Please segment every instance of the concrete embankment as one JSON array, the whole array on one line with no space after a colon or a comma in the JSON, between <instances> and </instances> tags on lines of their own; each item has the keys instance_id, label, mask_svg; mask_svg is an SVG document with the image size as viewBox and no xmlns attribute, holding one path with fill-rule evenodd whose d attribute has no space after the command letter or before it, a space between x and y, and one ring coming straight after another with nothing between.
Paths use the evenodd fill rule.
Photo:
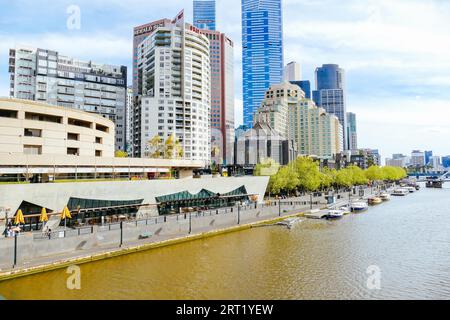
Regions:
<instances>
[{"instance_id":1,"label":"concrete embankment","mask_svg":"<svg viewBox=\"0 0 450 320\"><path fill-rule=\"evenodd\" d=\"M300 211L295 213L284 214L282 217L274 216L263 219L253 218L257 220L243 224L230 226L218 229L209 228L208 230L191 235L181 236L160 241L156 241L145 243L130 244L121 248L95 248L76 257L49 257L45 260L32 266L23 266L19 268L10 270L3 272L0 271L0 281L3 281L49 271L65 268L74 265L79 265L96 261L149 250L196 240L249 229L258 226L266 224L270 224L292 217L302 216L304 212Z\"/></svg>"}]
</instances>

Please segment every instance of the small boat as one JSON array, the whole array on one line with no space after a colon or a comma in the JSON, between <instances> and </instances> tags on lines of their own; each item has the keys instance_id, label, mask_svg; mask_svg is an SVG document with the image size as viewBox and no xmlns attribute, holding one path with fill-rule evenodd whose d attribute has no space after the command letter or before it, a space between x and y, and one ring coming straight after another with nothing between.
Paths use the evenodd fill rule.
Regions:
<instances>
[{"instance_id":1,"label":"small boat","mask_svg":"<svg viewBox=\"0 0 450 320\"><path fill-rule=\"evenodd\" d=\"M415 187L409 186L405 187L404 189L408 190L409 193L414 193L416 191Z\"/></svg>"},{"instance_id":2,"label":"small boat","mask_svg":"<svg viewBox=\"0 0 450 320\"><path fill-rule=\"evenodd\" d=\"M402 188L398 188L400 189L395 189L393 193L391 194L394 196L407 196L405 195L409 194L409 190Z\"/></svg>"},{"instance_id":3,"label":"small boat","mask_svg":"<svg viewBox=\"0 0 450 320\"><path fill-rule=\"evenodd\" d=\"M284 220L277 223L277 225L285 226L289 229L290 229L302 221L300 218L288 218Z\"/></svg>"},{"instance_id":4,"label":"small boat","mask_svg":"<svg viewBox=\"0 0 450 320\"><path fill-rule=\"evenodd\" d=\"M371 205L377 205L382 203L384 201L379 197L372 197L368 199L368 203Z\"/></svg>"},{"instance_id":5,"label":"small boat","mask_svg":"<svg viewBox=\"0 0 450 320\"><path fill-rule=\"evenodd\" d=\"M380 199L383 201L389 201L391 197L390 194L386 193L382 193L380 196Z\"/></svg>"},{"instance_id":6,"label":"small boat","mask_svg":"<svg viewBox=\"0 0 450 320\"><path fill-rule=\"evenodd\" d=\"M355 202L350 205L350 207L351 211L355 213L356 212L362 212L368 210L368 204L365 202Z\"/></svg>"},{"instance_id":7,"label":"small boat","mask_svg":"<svg viewBox=\"0 0 450 320\"><path fill-rule=\"evenodd\" d=\"M351 213L351 209L350 208L346 206L343 206L338 209L343 212L345 216L346 215Z\"/></svg>"},{"instance_id":8,"label":"small boat","mask_svg":"<svg viewBox=\"0 0 450 320\"><path fill-rule=\"evenodd\" d=\"M343 217L345 213L344 212L343 210L329 210L326 216L324 217L327 219L338 219Z\"/></svg>"},{"instance_id":9,"label":"small boat","mask_svg":"<svg viewBox=\"0 0 450 320\"><path fill-rule=\"evenodd\" d=\"M416 183L415 188L418 192L420 190L420 186L417 184Z\"/></svg>"}]
</instances>

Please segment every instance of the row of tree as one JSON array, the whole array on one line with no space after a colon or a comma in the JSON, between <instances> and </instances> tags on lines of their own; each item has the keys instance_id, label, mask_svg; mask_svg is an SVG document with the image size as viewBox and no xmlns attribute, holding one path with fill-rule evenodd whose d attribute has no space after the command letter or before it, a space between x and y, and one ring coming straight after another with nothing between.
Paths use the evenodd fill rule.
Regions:
<instances>
[{"instance_id":1,"label":"row of tree","mask_svg":"<svg viewBox=\"0 0 450 320\"><path fill-rule=\"evenodd\" d=\"M269 191L273 194L290 193L297 191L302 191L311 192L333 188L348 187L359 185L365 185L371 182L380 181L388 181L392 182L401 180L407 176L406 172L403 168L386 166L387 167L372 166L365 170L353 165L340 170L332 169L325 167L321 170L318 162L308 157L299 157L287 166L279 167L273 160L269 159L256 166L255 171L255 175L270 175Z\"/></svg>"}]
</instances>

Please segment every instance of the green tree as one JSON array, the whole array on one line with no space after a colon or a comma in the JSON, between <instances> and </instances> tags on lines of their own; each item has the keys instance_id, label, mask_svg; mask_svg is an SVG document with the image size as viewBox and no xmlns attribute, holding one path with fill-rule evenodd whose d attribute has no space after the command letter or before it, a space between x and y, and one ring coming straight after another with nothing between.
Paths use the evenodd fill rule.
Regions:
<instances>
[{"instance_id":1,"label":"green tree","mask_svg":"<svg viewBox=\"0 0 450 320\"><path fill-rule=\"evenodd\" d=\"M319 168L319 164L310 157L299 157L294 161L293 165L298 178L298 186L301 190L308 191L315 191L319 189L321 185L322 180L321 173Z\"/></svg>"},{"instance_id":2,"label":"green tree","mask_svg":"<svg viewBox=\"0 0 450 320\"><path fill-rule=\"evenodd\" d=\"M115 152L115 157L118 158L128 158L128 156L129 156L127 152L120 150L119 150Z\"/></svg>"},{"instance_id":3,"label":"green tree","mask_svg":"<svg viewBox=\"0 0 450 320\"><path fill-rule=\"evenodd\" d=\"M172 135L168 137L165 143L164 150L164 158L167 159L178 159L183 157L183 149L181 144L178 138L176 138L175 134L172 134Z\"/></svg>"},{"instance_id":4,"label":"green tree","mask_svg":"<svg viewBox=\"0 0 450 320\"><path fill-rule=\"evenodd\" d=\"M254 176L272 176L278 173L279 169L280 169L280 165L270 158L266 158L268 159L264 159L259 163L255 166L254 172Z\"/></svg>"},{"instance_id":5,"label":"green tree","mask_svg":"<svg viewBox=\"0 0 450 320\"><path fill-rule=\"evenodd\" d=\"M157 135L151 139L148 143L148 145L150 149L146 154L147 157L151 158L160 159L164 157L164 146L163 139L161 136Z\"/></svg>"},{"instance_id":6,"label":"green tree","mask_svg":"<svg viewBox=\"0 0 450 320\"><path fill-rule=\"evenodd\" d=\"M370 166L365 172L365 175L367 179L373 182L374 181L379 181L384 180L384 172L379 166L373 165L374 166Z\"/></svg>"}]
</instances>

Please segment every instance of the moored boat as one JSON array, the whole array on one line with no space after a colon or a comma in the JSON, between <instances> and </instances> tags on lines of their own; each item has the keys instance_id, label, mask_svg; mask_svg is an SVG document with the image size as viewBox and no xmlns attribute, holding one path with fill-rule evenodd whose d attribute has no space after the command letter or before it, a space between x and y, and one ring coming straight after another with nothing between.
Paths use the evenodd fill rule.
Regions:
<instances>
[{"instance_id":1,"label":"moored boat","mask_svg":"<svg viewBox=\"0 0 450 320\"><path fill-rule=\"evenodd\" d=\"M372 197L368 199L368 203L371 205L376 205L381 204L383 200L379 197Z\"/></svg>"},{"instance_id":2,"label":"moored boat","mask_svg":"<svg viewBox=\"0 0 450 320\"><path fill-rule=\"evenodd\" d=\"M345 214L346 213L342 210L329 210L326 216L324 217L327 219L337 219L342 218Z\"/></svg>"},{"instance_id":3,"label":"moored boat","mask_svg":"<svg viewBox=\"0 0 450 320\"><path fill-rule=\"evenodd\" d=\"M368 210L368 204L365 202L355 202L350 205L350 208L353 213L362 212Z\"/></svg>"},{"instance_id":4,"label":"moored boat","mask_svg":"<svg viewBox=\"0 0 450 320\"><path fill-rule=\"evenodd\" d=\"M380 199L383 201L389 201L391 197L390 194L386 193L382 193L380 196Z\"/></svg>"},{"instance_id":5,"label":"moored boat","mask_svg":"<svg viewBox=\"0 0 450 320\"><path fill-rule=\"evenodd\" d=\"M416 190L416 188L411 186L408 186L403 189L409 190L407 191L410 193L414 193Z\"/></svg>"},{"instance_id":6,"label":"moored boat","mask_svg":"<svg viewBox=\"0 0 450 320\"><path fill-rule=\"evenodd\" d=\"M392 196L407 196L405 195L409 194L409 190L402 188L398 188L393 191Z\"/></svg>"}]
</instances>

